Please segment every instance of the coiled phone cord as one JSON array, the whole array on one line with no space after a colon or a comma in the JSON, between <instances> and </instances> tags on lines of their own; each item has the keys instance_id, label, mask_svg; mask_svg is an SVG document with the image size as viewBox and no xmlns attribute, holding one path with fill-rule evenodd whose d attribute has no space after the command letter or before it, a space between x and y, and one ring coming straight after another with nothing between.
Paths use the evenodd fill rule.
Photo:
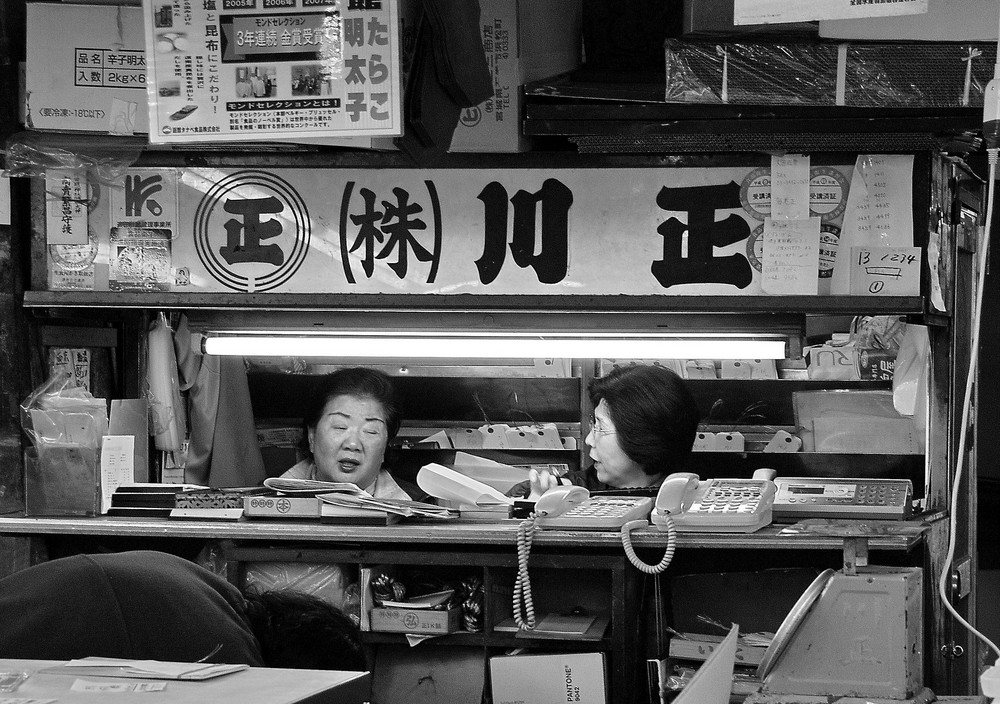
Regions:
<instances>
[{"instance_id":1,"label":"coiled phone cord","mask_svg":"<svg viewBox=\"0 0 1000 704\"><path fill-rule=\"evenodd\" d=\"M656 565L647 564L637 556L631 541L631 531L637 528L649 526L648 522L644 520L635 520L625 523L621 529L621 540L625 553L632 565L645 574L655 575L664 572L671 562L674 554L676 538L676 530L673 519L669 516L665 516L665 522L667 537L667 544L664 555Z\"/></svg>"},{"instance_id":2,"label":"coiled phone cord","mask_svg":"<svg viewBox=\"0 0 1000 704\"><path fill-rule=\"evenodd\" d=\"M517 547L518 569L513 591L513 609L514 619L519 629L530 630L534 629L536 622L531 588L528 570L528 559L530 554L533 537L537 526L538 514L533 513L518 524Z\"/></svg>"}]
</instances>

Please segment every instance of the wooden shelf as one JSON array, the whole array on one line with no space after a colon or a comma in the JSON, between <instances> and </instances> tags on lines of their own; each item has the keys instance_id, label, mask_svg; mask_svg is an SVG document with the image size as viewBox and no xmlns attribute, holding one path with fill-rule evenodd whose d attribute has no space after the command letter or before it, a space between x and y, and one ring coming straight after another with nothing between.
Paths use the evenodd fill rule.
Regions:
<instances>
[{"instance_id":1,"label":"wooden shelf","mask_svg":"<svg viewBox=\"0 0 1000 704\"><path fill-rule=\"evenodd\" d=\"M429 309L482 312L528 310L534 314L548 312L620 312L624 309L640 312L687 313L691 312L734 313L919 314L924 312L923 298L916 296L743 296L739 295L693 296L668 295L658 296L585 295L553 296L499 296L464 294L448 295L310 294L173 293L54 291L25 291L23 305L28 308L187 309L251 311L259 312L263 308L273 311L363 311L384 308L400 311Z\"/></svg>"}]
</instances>

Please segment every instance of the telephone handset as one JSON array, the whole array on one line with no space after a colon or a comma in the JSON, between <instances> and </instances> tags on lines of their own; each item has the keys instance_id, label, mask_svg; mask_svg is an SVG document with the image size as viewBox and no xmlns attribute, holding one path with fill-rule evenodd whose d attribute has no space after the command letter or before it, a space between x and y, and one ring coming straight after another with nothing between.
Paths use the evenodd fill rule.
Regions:
<instances>
[{"instance_id":1,"label":"telephone handset","mask_svg":"<svg viewBox=\"0 0 1000 704\"><path fill-rule=\"evenodd\" d=\"M773 480L774 470L759 468L751 479L710 479L702 481L697 475L689 473L676 473L668 476L662 483L651 519L655 526L665 525L669 516L678 532L730 532L751 533L771 523L773 506L776 489Z\"/></svg>"}]
</instances>

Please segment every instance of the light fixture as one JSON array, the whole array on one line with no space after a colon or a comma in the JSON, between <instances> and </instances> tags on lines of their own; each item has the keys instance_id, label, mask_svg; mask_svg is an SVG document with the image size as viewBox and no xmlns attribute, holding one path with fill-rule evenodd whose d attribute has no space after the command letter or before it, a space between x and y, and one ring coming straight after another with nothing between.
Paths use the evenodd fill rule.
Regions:
<instances>
[{"instance_id":1,"label":"light fixture","mask_svg":"<svg viewBox=\"0 0 1000 704\"><path fill-rule=\"evenodd\" d=\"M584 332L493 331L419 330L410 331L276 330L207 331L202 338L202 351L209 355L262 357L420 358L435 359L492 358L497 359L542 358L734 359L785 359L787 339L779 335L722 334L588 331Z\"/></svg>"}]
</instances>

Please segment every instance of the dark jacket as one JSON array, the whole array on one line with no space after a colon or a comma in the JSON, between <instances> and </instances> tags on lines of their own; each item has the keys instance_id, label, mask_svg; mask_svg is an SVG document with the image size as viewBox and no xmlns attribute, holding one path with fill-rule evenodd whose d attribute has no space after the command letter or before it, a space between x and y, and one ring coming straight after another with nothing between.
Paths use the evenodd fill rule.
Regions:
<instances>
[{"instance_id":1,"label":"dark jacket","mask_svg":"<svg viewBox=\"0 0 1000 704\"><path fill-rule=\"evenodd\" d=\"M185 559L152 550L108 554L78 555L42 563L0 579L0 658L67 660L91 656L190 662L203 658L222 645L207 661L263 666L261 651L245 617L245 603L238 589L223 578Z\"/></svg>"}]
</instances>

